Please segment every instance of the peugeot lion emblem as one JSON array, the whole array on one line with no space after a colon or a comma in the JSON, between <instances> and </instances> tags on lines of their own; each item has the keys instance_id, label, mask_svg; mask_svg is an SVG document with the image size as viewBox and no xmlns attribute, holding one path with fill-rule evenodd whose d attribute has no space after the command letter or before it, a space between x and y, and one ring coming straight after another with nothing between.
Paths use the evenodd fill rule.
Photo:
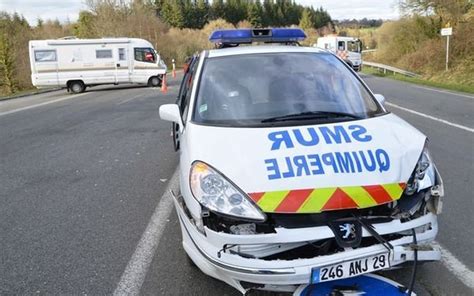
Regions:
<instances>
[{"instance_id":1,"label":"peugeot lion emblem","mask_svg":"<svg viewBox=\"0 0 474 296\"><path fill-rule=\"evenodd\" d=\"M346 224L339 225L339 230L343 233L345 234L341 235L343 239L348 239L348 238L352 239L356 237L356 233L355 224L351 223L344 223Z\"/></svg>"}]
</instances>

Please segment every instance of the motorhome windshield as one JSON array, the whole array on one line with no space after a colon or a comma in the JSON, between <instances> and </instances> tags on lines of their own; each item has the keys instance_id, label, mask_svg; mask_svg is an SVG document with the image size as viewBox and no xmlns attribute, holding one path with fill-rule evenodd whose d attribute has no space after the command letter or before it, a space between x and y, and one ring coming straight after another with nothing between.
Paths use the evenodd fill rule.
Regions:
<instances>
[{"instance_id":1,"label":"motorhome windshield","mask_svg":"<svg viewBox=\"0 0 474 296\"><path fill-rule=\"evenodd\" d=\"M347 50L351 52L361 52L361 44L360 40L357 40L353 41L348 41L347 44Z\"/></svg>"}]
</instances>

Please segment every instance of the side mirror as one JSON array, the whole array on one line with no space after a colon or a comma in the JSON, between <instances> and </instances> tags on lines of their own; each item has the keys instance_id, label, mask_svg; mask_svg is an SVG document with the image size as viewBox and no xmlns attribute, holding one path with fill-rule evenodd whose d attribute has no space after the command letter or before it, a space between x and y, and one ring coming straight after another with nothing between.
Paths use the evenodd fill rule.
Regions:
<instances>
[{"instance_id":1,"label":"side mirror","mask_svg":"<svg viewBox=\"0 0 474 296\"><path fill-rule=\"evenodd\" d=\"M384 106L385 102L385 97L383 95L379 94L374 94L375 99L383 106Z\"/></svg>"},{"instance_id":2,"label":"side mirror","mask_svg":"<svg viewBox=\"0 0 474 296\"><path fill-rule=\"evenodd\" d=\"M159 111L160 118L163 120L173 122L179 125L180 129L180 133L182 131L183 125L179 107L177 104L165 104L160 106Z\"/></svg>"}]
</instances>

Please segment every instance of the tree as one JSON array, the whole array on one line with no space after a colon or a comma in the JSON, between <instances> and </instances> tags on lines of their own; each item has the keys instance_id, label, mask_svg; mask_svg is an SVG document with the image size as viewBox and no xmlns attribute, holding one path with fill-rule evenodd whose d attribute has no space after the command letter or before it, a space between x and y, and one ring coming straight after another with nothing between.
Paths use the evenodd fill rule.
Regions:
<instances>
[{"instance_id":1,"label":"tree","mask_svg":"<svg viewBox=\"0 0 474 296\"><path fill-rule=\"evenodd\" d=\"M43 26L44 22L41 18L37 18L37 22L36 26L37 28L41 28Z\"/></svg>"},{"instance_id":2,"label":"tree","mask_svg":"<svg viewBox=\"0 0 474 296\"><path fill-rule=\"evenodd\" d=\"M10 38L8 38L6 32L0 32L0 86L3 86L7 94L11 94L17 91L17 82L15 78L15 58L13 50L14 50L13 45Z\"/></svg>"},{"instance_id":3,"label":"tree","mask_svg":"<svg viewBox=\"0 0 474 296\"><path fill-rule=\"evenodd\" d=\"M262 27L263 23L263 16L262 18L263 11L261 6L260 1L255 1L257 2L252 3L248 6L247 15L247 19L254 28L258 28Z\"/></svg>"},{"instance_id":4,"label":"tree","mask_svg":"<svg viewBox=\"0 0 474 296\"><path fill-rule=\"evenodd\" d=\"M165 1L166 0L155 0L154 3L154 7L156 11L158 16L162 15L161 14L161 11L163 7L163 5Z\"/></svg>"},{"instance_id":5,"label":"tree","mask_svg":"<svg viewBox=\"0 0 474 296\"><path fill-rule=\"evenodd\" d=\"M226 21L231 23L235 26L238 22L243 20L246 19L247 15L246 3L241 1L242 0L227 0L225 3L225 17Z\"/></svg>"},{"instance_id":6,"label":"tree","mask_svg":"<svg viewBox=\"0 0 474 296\"><path fill-rule=\"evenodd\" d=\"M263 25L266 27L275 25L274 24L274 14L273 10L274 8L274 4L272 0L264 0L263 5L263 16L264 14L263 21Z\"/></svg>"},{"instance_id":7,"label":"tree","mask_svg":"<svg viewBox=\"0 0 474 296\"><path fill-rule=\"evenodd\" d=\"M463 0L401 0L400 3L400 7L402 12L407 15L424 15L428 16L434 13L440 20L442 22L445 24L449 22L453 25L457 24L466 13L474 7L473 1Z\"/></svg>"},{"instance_id":8,"label":"tree","mask_svg":"<svg viewBox=\"0 0 474 296\"><path fill-rule=\"evenodd\" d=\"M164 21L171 26L179 28L184 28L185 26L184 13L184 6L182 1L166 0L165 0L162 6L161 13L161 15Z\"/></svg>"},{"instance_id":9,"label":"tree","mask_svg":"<svg viewBox=\"0 0 474 296\"><path fill-rule=\"evenodd\" d=\"M212 10L210 12L211 20L222 19L226 18L225 17L225 5L223 0L213 0L212 3L210 10Z\"/></svg>"},{"instance_id":10,"label":"tree","mask_svg":"<svg viewBox=\"0 0 474 296\"><path fill-rule=\"evenodd\" d=\"M210 12L210 8L208 0L197 0L195 6L195 15L196 21L195 28L200 29L202 29L208 22Z\"/></svg>"},{"instance_id":11,"label":"tree","mask_svg":"<svg viewBox=\"0 0 474 296\"><path fill-rule=\"evenodd\" d=\"M78 37L79 38L92 38L97 36L97 35L94 28L94 16L91 12L87 11L80 11L78 20L74 27L73 32L74 30L74 35Z\"/></svg>"},{"instance_id":12,"label":"tree","mask_svg":"<svg viewBox=\"0 0 474 296\"><path fill-rule=\"evenodd\" d=\"M314 28L313 18L311 13L309 9L305 8L302 13L302 15L299 23L299 27L303 29L303 30L307 30L313 28Z\"/></svg>"}]
</instances>

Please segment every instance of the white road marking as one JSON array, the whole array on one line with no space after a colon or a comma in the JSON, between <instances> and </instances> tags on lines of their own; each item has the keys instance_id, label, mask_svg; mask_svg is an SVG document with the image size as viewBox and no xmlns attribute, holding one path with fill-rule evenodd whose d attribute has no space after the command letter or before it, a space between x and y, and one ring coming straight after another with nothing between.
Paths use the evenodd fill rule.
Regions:
<instances>
[{"instance_id":1,"label":"white road marking","mask_svg":"<svg viewBox=\"0 0 474 296\"><path fill-rule=\"evenodd\" d=\"M417 85L412 85L413 87L421 89L428 90L436 92L443 93L451 95L459 96L468 98L473 99L474 99L474 96L466 94L459 93L443 90L426 87Z\"/></svg>"},{"instance_id":2,"label":"white road marking","mask_svg":"<svg viewBox=\"0 0 474 296\"><path fill-rule=\"evenodd\" d=\"M170 180L166 190L156 208L128 264L113 294L114 296L139 295L143 284L166 225L173 208L173 201L169 190L178 187L178 176L179 172L177 169ZM460 280L463 284L472 289L474 288L474 273L448 250L442 247L439 243L435 242L432 244L440 248L442 256L441 260L442 264Z\"/></svg>"},{"instance_id":3,"label":"white road marking","mask_svg":"<svg viewBox=\"0 0 474 296\"><path fill-rule=\"evenodd\" d=\"M114 296L131 295L139 295L141 287L142 286L160 240L172 210L174 208L171 194L170 194L168 189L177 188L178 184L178 170L176 170L169 182L166 190L156 208L129 262L113 294Z\"/></svg>"},{"instance_id":4,"label":"white road marking","mask_svg":"<svg viewBox=\"0 0 474 296\"><path fill-rule=\"evenodd\" d=\"M462 282L469 288L474 289L474 272L471 270L459 260L448 250L444 248L438 243L434 242L433 244L438 246L441 250L441 257L442 255L441 261L446 268L450 271Z\"/></svg>"},{"instance_id":5,"label":"white road marking","mask_svg":"<svg viewBox=\"0 0 474 296\"><path fill-rule=\"evenodd\" d=\"M55 103L62 101L73 99L78 97L81 96L88 94L89 93L83 93L81 94L69 95L65 97L63 97L53 100L37 104L23 107L0 113L0 116L2 116L19 112L47 105Z\"/></svg>"},{"instance_id":6,"label":"white road marking","mask_svg":"<svg viewBox=\"0 0 474 296\"><path fill-rule=\"evenodd\" d=\"M385 105L393 107L410 113L436 121L443 123L447 125L455 127L469 132L474 133L474 129L469 127L458 124L442 119L429 115L416 111L388 102L385 102Z\"/></svg>"}]
</instances>

